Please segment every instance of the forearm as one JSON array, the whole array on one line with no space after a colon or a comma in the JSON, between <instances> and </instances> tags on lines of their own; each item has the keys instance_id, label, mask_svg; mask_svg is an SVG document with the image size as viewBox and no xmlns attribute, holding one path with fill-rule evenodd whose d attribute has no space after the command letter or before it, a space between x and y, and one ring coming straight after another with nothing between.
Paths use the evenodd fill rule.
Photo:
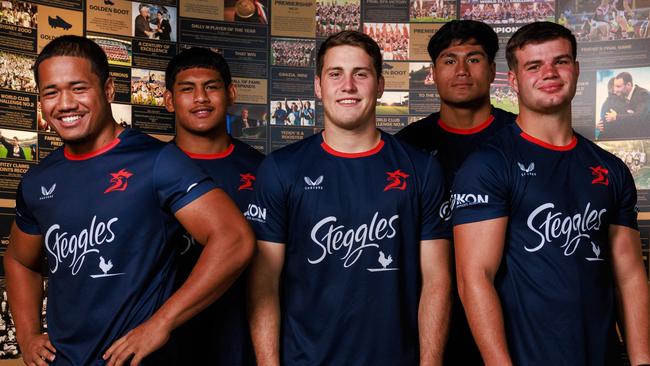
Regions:
<instances>
[{"instance_id":1,"label":"forearm","mask_svg":"<svg viewBox=\"0 0 650 366\"><path fill-rule=\"evenodd\" d=\"M222 295L232 284L246 267L252 253L253 243L252 235L242 235L230 232L227 236L222 236L218 239L213 237L209 238L194 268L186 281L163 305L153 316L152 319L159 320L171 330L184 323L209 305ZM227 241L228 245L219 245L213 240ZM214 263L220 263L216 267Z\"/></svg>"},{"instance_id":2,"label":"forearm","mask_svg":"<svg viewBox=\"0 0 650 366\"><path fill-rule=\"evenodd\" d=\"M252 340L256 357L257 364L261 366L280 366L280 312L279 297L276 295L266 295L264 296L251 296L249 307L249 322Z\"/></svg>"},{"instance_id":3,"label":"forearm","mask_svg":"<svg viewBox=\"0 0 650 366\"><path fill-rule=\"evenodd\" d=\"M622 307L621 311L626 345L628 354L632 365L645 364L650 364L650 292L647 279L642 270L637 273L618 288L619 303Z\"/></svg>"},{"instance_id":4,"label":"forearm","mask_svg":"<svg viewBox=\"0 0 650 366\"><path fill-rule=\"evenodd\" d=\"M281 273L283 265L284 245L258 242L258 250L251 264L248 287L248 313L251 335L258 366L280 366L280 331L281 325L280 298L279 294Z\"/></svg>"},{"instance_id":5,"label":"forearm","mask_svg":"<svg viewBox=\"0 0 650 366\"><path fill-rule=\"evenodd\" d=\"M482 357L486 366L494 365L505 366L512 364L508 351L504 325L502 309L498 295L491 280L484 276L466 281L459 279L459 289L462 302L465 309L471 330L474 338L479 348Z\"/></svg>"},{"instance_id":6,"label":"forearm","mask_svg":"<svg viewBox=\"0 0 650 366\"><path fill-rule=\"evenodd\" d=\"M445 347L449 329L449 323L451 308L451 291L450 278L436 285L431 285L423 287L419 305L418 318L420 349L420 365L442 365Z\"/></svg>"},{"instance_id":7,"label":"forearm","mask_svg":"<svg viewBox=\"0 0 650 366\"><path fill-rule=\"evenodd\" d=\"M24 266L16 260L8 253L4 258L4 266L6 274L6 281L8 301L16 328L16 333L17 339L20 345L24 345L26 338L41 334L41 313L43 297L43 286L41 273Z\"/></svg>"}]
</instances>

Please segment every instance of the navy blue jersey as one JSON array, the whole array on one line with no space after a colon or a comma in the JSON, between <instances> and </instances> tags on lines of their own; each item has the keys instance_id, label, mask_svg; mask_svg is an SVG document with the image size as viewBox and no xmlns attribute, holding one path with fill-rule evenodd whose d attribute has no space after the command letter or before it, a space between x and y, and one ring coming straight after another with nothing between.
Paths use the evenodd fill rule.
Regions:
<instances>
[{"instance_id":1,"label":"navy blue jersey","mask_svg":"<svg viewBox=\"0 0 650 366\"><path fill-rule=\"evenodd\" d=\"M224 365L240 366L254 363L254 356L248 328L245 303L245 288L246 278L245 273L214 303L179 328L176 332L183 362L189 365ZM259 152L241 141L232 138L232 143L223 154L199 154L187 153L206 173L212 177L218 187L224 190L236 203L243 214L251 200L257 168L264 156ZM203 247L196 244L190 234L184 233L180 248L179 273L177 280L178 287L184 283L199 258Z\"/></svg>"},{"instance_id":2,"label":"navy blue jersey","mask_svg":"<svg viewBox=\"0 0 650 366\"><path fill-rule=\"evenodd\" d=\"M493 107L491 116L486 121L471 129L459 129L448 126L440 118L440 113L436 112L407 126L396 134L397 137L418 148L434 153L439 160L443 168L447 184L451 186L454 176L466 158L487 140L503 127L514 123L516 115L498 108Z\"/></svg>"},{"instance_id":3,"label":"navy blue jersey","mask_svg":"<svg viewBox=\"0 0 650 366\"><path fill-rule=\"evenodd\" d=\"M281 282L281 355L282 365L416 365L419 357L417 319L419 295L421 284L419 258L420 241L451 237L449 228L437 213L445 197L444 179L439 165L433 156L416 150L382 131L380 144L371 151L355 154L340 153L330 148L319 134L278 150L267 157L259 168L254 202L245 214L254 225L259 240L286 244L285 259Z\"/></svg>"},{"instance_id":4,"label":"navy blue jersey","mask_svg":"<svg viewBox=\"0 0 650 366\"><path fill-rule=\"evenodd\" d=\"M506 127L476 153L469 157L455 178L452 196L453 225L457 225L508 216L507 235L501 264L494 281L502 304L508 345L515 365L620 365L620 356L615 328L615 300L608 231L610 225L622 225L636 229L636 190L630 173L622 161L578 134L570 145L556 148L524 133L516 124Z\"/></svg>"},{"instance_id":5,"label":"navy blue jersey","mask_svg":"<svg viewBox=\"0 0 650 366\"><path fill-rule=\"evenodd\" d=\"M514 123L517 116L498 108L492 107L492 113L488 119L476 127L469 129L459 129L448 126L445 122L440 119L440 113L436 112L424 118L409 125L396 134L397 137L412 145L424 150L434 153L441 163L448 187L452 185L455 174L468 156L503 127ZM445 353L445 364L470 366L482 364L482 359L472 335L457 291L454 291L453 306L449 337ZM442 210L448 220L449 218L450 210Z\"/></svg>"},{"instance_id":6,"label":"navy blue jersey","mask_svg":"<svg viewBox=\"0 0 650 366\"><path fill-rule=\"evenodd\" d=\"M68 154L60 147L25 175L17 194L16 223L24 233L43 236L49 269L47 320L49 337L57 351L53 365L105 365L101 356L113 342L150 317L171 294L174 278L175 248L169 239L180 227L173 214L214 187L212 181L177 148L131 129L126 129L107 147L94 153L82 156ZM169 358L157 358L154 354L145 365L166 365Z\"/></svg>"}]
</instances>

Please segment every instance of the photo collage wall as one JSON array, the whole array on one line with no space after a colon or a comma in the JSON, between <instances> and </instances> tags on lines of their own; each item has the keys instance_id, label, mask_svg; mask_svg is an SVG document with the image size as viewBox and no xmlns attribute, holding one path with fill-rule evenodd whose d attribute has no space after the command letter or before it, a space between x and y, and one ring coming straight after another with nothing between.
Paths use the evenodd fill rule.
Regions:
<instances>
[{"instance_id":1,"label":"photo collage wall","mask_svg":"<svg viewBox=\"0 0 650 366\"><path fill-rule=\"evenodd\" d=\"M116 122L125 127L137 129L169 142L175 134L174 117L163 107L164 71L169 60L183 49L195 46L207 47L224 55L229 63L237 90L237 103L229 109L228 128L231 134L262 152L267 153L319 132L323 125L322 103L313 95L317 49L326 37L341 30L350 29L362 31L377 41L383 52L386 89L377 106L377 126L393 133L439 109L439 98L431 73L427 45L430 38L445 22L454 19L473 19L489 23L500 37L500 50L497 56L497 75L491 89L492 105L517 113L517 97L508 84L504 50L507 40L519 27L534 21L553 21L572 29L578 40L578 58L581 72L576 96L573 102L573 122L575 130L621 158L632 171L639 195L638 205L644 255L647 267L650 230L650 114L631 113L631 104L617 98L615 78L625 72L637 88L650 89L650 0L229 0L155 0L144 2L121 0L0 0L0 255L4 254L14 213L16 189L25 171L63 144L41 115L36 86L31 69L37 54L51 40L62 35L81 35L96 41L108 55L111 77L115 79L116 97L111 109ZM3 271L0 264L0 358L16 357L18 352L6 302Z\"/></svg>"}]
</instances>

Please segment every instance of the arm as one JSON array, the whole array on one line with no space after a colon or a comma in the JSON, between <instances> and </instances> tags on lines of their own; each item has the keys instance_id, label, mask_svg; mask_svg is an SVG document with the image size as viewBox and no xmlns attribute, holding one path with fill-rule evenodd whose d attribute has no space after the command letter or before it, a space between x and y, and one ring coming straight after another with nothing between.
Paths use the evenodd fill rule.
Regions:
<instances>
[{"instance_id":1,"label":"arm","mask_svg":"<svg viewBox=\"0 0 650 366\"><path fill-rule=\"evenodd\" d=\"M184 284L155 312L151 318L116 341L104 354L109 366L122 365L133 355L130 365L135 366L146 356L166 343L171 331L198 313L223 294L244 269L253 253L254 245L254 236L248 224L230 198L222 190L214 189L177 211L174 215L194 239L205 246L192 272Z\"/></svg>"},{"instance_id":2,"label":"arm","mask_svg":"<svg viewBox=\"0 0 650 366\"><path fill-rule=\"evenodd\" d=\"M47 334L43 334L41 328L41 310L43 298L41 267L42 261L42 236L25 234L14 222L11 229L10 242L4 257L4 266L6 274L8 300L16 328L18 341L25 364L29 366L37 365L43 366L54 360L56 351L50 342Z\"/></svg>"},{"instance_id":3,"label":"arm","mask_svg":"<svg viewBox=\"0 0 650 366\"><path fill-rule=\"evenodd\" d=\"M620 307L619 311L628 353L632 365L650 364L650 312L650 294L648 282L643 263L639 232L626 226L611 225L609 231L612 254L612 264L617 293L618 303Z\"/></svg>"},{"instance_id":4,"label":"arm","mask_svg":"<svg viewBox=\"0 0 650 366\"><path fill-rule=\"evenodd\" d=\"M459 294L466 312L471 330L486 365L513 365L508 352L502 310L499 298L494 285L494 279L500 264L504 248L507 225L507 216L499 218L454 226L454 236Z\"/></svg>"},{"instance_id":5,"label":"arm","mask_svg":"<svg viewBox=\"0 0 650 366\"><path fill-rule=\"evenodd\" d=\"M448 334L451 305L451 276L450 253L450 241L443 239L422 241L420 245L421 250L420 263L422 274L422 287L419 306L418 317L420 348L420 365L442 365L445 346Z\"/></svg>"},{"instance_id":6,"label":"arm","mask_svg":"<svg viewBox=\"0 0 650 366\"><path fill-rule=\"evenodd\" d=\"M258 250L252 262L250 270L248 312L250 329L258 365L263 366L271 365L280 366L280 306L279 297L280 277L284 263L285 245L264 241L258 241Z\"/></svg>"}]
</instances>

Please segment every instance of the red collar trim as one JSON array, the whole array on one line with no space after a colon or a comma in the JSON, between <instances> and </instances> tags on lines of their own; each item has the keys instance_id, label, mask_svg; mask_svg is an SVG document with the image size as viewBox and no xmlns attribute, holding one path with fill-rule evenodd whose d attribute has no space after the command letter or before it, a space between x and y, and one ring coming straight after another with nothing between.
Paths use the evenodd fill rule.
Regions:
<instances>
[{"instance_id":1,"label":"red collar trim","mask_svg":"<svg viewBox=\"0 0 650 366\"><path fill-rule=\"evenodd\" d=\"M530 142L550 150L559 151L568 151L574 149L577 144L577 138L574 134L570 143L566 145L562 146L553 145L538 139L530 135L529 135L522 131L520 134L521 137Z\"/></svg>"},{"instance_id":2,"label":"red collar trim","mask_svg":"<svg viewBox=\"0 0 650 366\"><path fill-rule=\"evenodd\" d=\"M94 157L98 156L110 150L120 143L121 140L119 138L115 138L112 142L99 149L95 151L83 154L74 154L69 151L65 146L64 149L64 155L67 159L77 161L90 159Z\"/></svg>"},{"instance_id":3,"label":"red collar trim","mask_svg":"<svg viewBox=\"0 0 650 366\"><path fill-rule=\"evenodd\" d=\"M495 117L492 115L490 115L487 120L480 124L472 128L466 129L455 128L448 125L440 119L438 121L438 125L444 130L448 132L458 134L465 135L469 135L477 133L483 130L489 126L493 122Z\"/></svg>"},{"instance_id":4,"label":"red collar trim","mask_svg":"<svg viewBox=\"0 0 650 366\"><path fill-rule=\"evenodd\" d=\"M379 152L383 148L384 144L384 140L383 139L379 141L376 147L370 150L362 152L354 153L348 153L342 152L335 150L331 147L324 141L321 143L321 147L328 153L335 156L339 157L348 158L356 158L367 157L375 154Z\"/></svg>"},{"instance_id":5,"label":"red collar trim","mask_svg":"<svg viewBox=\"0 0 650 366\"><path fill-rule=\"evenodd\" d=\"M225 151L218 153L208 154L194 153L181 149L186 155L193 159L204 160L222 159L230 155L234 150L235 146L231 143Z\"/></svg>"}]
</instances>

